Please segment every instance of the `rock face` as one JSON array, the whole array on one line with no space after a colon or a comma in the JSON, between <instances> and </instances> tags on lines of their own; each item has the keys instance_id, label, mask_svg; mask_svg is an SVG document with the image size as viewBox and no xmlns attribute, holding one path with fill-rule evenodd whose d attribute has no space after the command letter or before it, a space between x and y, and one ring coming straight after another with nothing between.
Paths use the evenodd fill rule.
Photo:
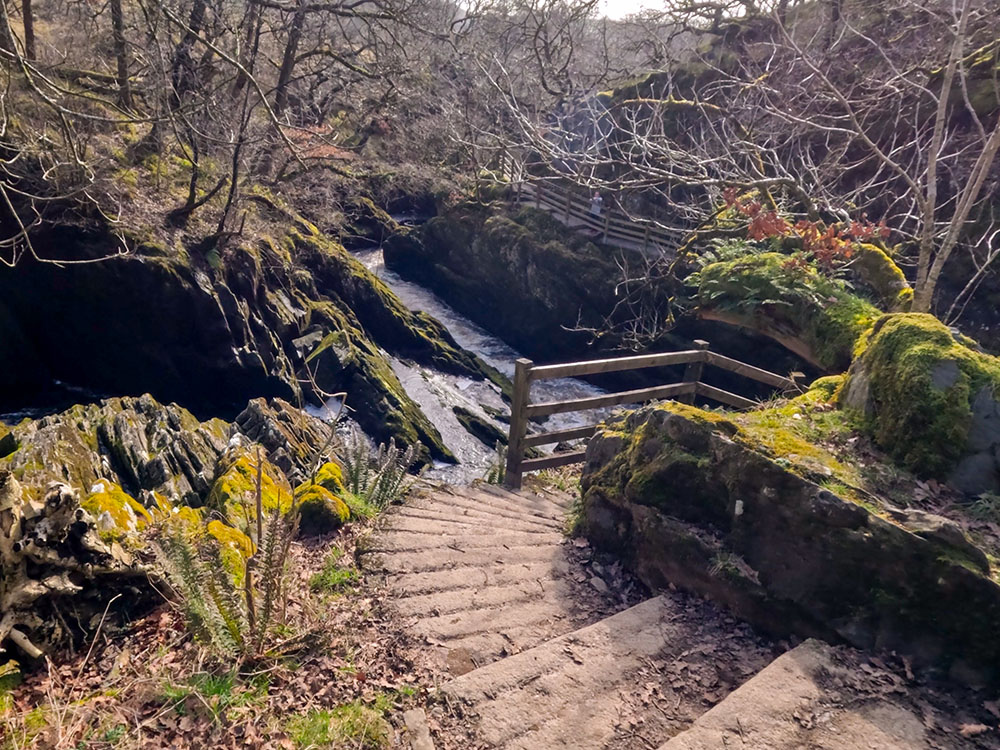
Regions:
<instances>
[{"instance_id":1,"label":"rock face","mask_svg":"<svg viewBox=\"0 0 1000 750\"><path fill-rule=\"evenodd\" d=\"M880 317L869 335L863 349L851 367L841 398L843 405L862 413L875 441L905 467L922 476L946 479L961 491L971 494L1000 491L1000 359L979 352L972 341L958 336L932 316L924 314L899 314Z\"/></svg>"},{"instance_id":2,"label":"rock face","mask_svg":"<svg viewBox=\"0 0 1000 750\"><path fill-rule=\"evenodd\" d=\"M612 252L575 235L541 210L525 209L510 217L485 206L464 203L441 214L415 229L399 231L383 246L386 265L394 271L435 291L454 308L530 357L556 359L578 355L587 345L590 336L560 329L584 326L600 328L615 307L615 286L621 275Z\"/></svg>"},{"instance_id":3,"label":"rock face","mask_svg":"<svg viewBox=\"0 0 1000 750\"><path fill-rule=\"evenodd\" d=\"M291 400L319 398L300 385L313 379L324 392L345 392L361 426L377 440L419 441L426 447L422 458L451 458L436 431L402 389L381 351L475 378L502 379L475 357L461 350L434 319L408 311L386 287L340 246L296 216L285 216L283 236L235 245L224 249L169 249L141 243L132 257L62 267L28 261L0 276L0 363L0 407L16 407L45 398L39 390L55 380L106 394L151 393L162 401L176 401L195 411L232 418L251 398L278 396ZM91 258L113 253L120 243L105 226L85 228L64 226L46 230L35 241L61 250L60 257ZM323 341L334 342L319 361L309 360Z\"/></svg>"},{"instance_id":4,"label":"rock face","mask_svg":"<svg viewBox=\"0 0 1000 750\"><path fill-rule=\"evenodd\" d=\"M278 399L252 401L233 424L216 419L201 422L179 405L162 405L146 394L75 406L61 413L20 423L4 438L14 449L0 460L0 644L8 640L29 656L39 656L38 648L78 636L94 623L114 594L123 593L118 605L136 608L160 598L147 579L148 534L175 522L185 524L185 534L213 536L222 546L223 561L238 575L253 544L243 533L255 520L256 459L260 455L263 510L289 510L295 496L303 509L301 532L311 534L327 533L349 519L350 511L342 498L341 469L324 454L331 446L330 426ZM62 624L68 619L83 624L71 634ZM312 480L293 493L293 483Z\"/></svg>"},{"instance_id":5,"label":"rock face","mask_svg":"<svg viewBox=\"0 0 1000 750\"><path fill-rule=\"evenodd\" d=\"M775 459L735 424L714 413L673 403L639 410L598 432L589 445L583 480L584 504L582 526L594 545L621 554L653 590L674 584L720 600L744 617L776 633L842 639L859 647L892 649L912 657L915 664L940 666L959 679L1000 681L1000 645L993 635L1000 626L1000 588L988 575L989 563L953 523L933 516L885 518L820 486L823 477L781 458Z\"/></svg>"}]
</instances>

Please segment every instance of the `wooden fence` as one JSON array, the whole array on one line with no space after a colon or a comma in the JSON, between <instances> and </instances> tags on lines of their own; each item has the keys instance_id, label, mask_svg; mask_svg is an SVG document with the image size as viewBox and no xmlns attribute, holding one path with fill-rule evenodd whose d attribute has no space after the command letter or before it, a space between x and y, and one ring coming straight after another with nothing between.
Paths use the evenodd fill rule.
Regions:
<instances>
[{"instance_id":1,"label":"wooden fence","mask_svg":"<svg viewBox=\"0 0 1000 750\"><path fill-rule=\"evenodd\" d=\"M567 182L530 176L517 161L508 155L501 154L499 158L499 171L509 182L514 203L533 205L537 208L546 210L567 225L573 220L591 230L599 233L603 242L644 251L655 249L670 253L683 243L688 233L683 230L667 228L659 225L655 221L628 217L624 212L614 207L612 200L606 200L599 215L591 213L591 197Z\"/></svg>"},{"instance_id":2,"label":"wooden fence","mask_svg":"<svg viewBox=\"0 0 1000 750\"><path fill-rule=\"evenodd\" d=\"M596 424L527 435L527 424L534 418L560 413L574 412L626 404L638 404L653 400L670 398L690 403L698 395L738 409L757 407L757 402L734 393L701 382L704 365L709 364L786 391L802 391L795 378L801 373L792 373L792 377L785 377L710 351L708 342L696 341L697 349L659 354L643 355L561 364L537 366L529 359L516 360L505 481L507 488L519 489L525 472L557 467L585 461L585 449L529 459L524 456L526 448L591 437L600 425ZM532 383L539 380L581 376L680 364L686 365L682 382L565 401L530 403L530 388Z\"/></svg>"}]
</instances>

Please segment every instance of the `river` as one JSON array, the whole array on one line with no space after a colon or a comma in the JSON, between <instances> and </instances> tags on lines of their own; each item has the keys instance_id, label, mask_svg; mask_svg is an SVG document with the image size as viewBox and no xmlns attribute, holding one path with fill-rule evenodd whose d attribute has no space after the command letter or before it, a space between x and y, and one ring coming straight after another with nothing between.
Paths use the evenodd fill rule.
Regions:
<instances>
[{"instance_id":1,"label":"river","mask_svg":"<svg viewBox=\"0 0 1000 750\"><path fill-rule=\"evenodd\" d=\"M430 476L458 483L482 477L496 460L496 453L466 431L453 412L454 406L463 407L494 423L505 433L508 425L491 418L488 409L509 415L509 409L493 384L445 374L430 368L408 364L390 357L393 368L408 393L440 431L443 441L459 460L459 465L435 464L429 472ZM514 361L523 356L501 340L459 314L429 290L403 279L385 267L381 248L356 252L355 256L373 273L389 286L405 306L414 311L423 311L435 318L445 327L461 347L474 353L508 377L513 377ZM599 395L605 391L582 381L571 378L536 382L532 387L532 401L556 401ZM550 416L545 425L546 431L584 425L595 421L594 412L587 415L570 413Z\"/></svg>"}]
</instances>

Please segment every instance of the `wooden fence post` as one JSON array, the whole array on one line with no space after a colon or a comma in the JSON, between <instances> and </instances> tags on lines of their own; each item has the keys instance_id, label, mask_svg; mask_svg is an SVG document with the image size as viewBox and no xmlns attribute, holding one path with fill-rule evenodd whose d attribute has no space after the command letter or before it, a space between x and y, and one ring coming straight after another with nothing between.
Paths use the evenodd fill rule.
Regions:
<instances>
[{"instance_id":1,"label":"wooden fence post","mask_svg":"<svg viewBox=\"0 0 1000 750\"><path fill-rule=\"evenodd\" d=\"M523 441L526 433L527 423L527 411L530 389L530 371L533 364L532 360L520 357L515 363L515 371L513 383L513 394L511 406L511 416L508 440L506 468L505 475L505 485L508 489L517 490L521 489L521 466L524 456L524 450Z\"/></svg>"},{"instance_id":2,"label":"wooden fence post","mask_svg":"<svg viewBox=\"0 0 1000 750\"><path fill-rule=\"evenodd\" d=\"M645 230L643 242L643 251L647 251L650 235L650 226L651 225L647 224Z\"/></svg>"},{"instance_id":3,"label":"wooden fence post","mask_svg":"<svg viewBox=\"0 0 1000 750\"><path fill-rule=\"evenodd\" d=\"M704 361L691 362L686 365L682 383L699 383L703 374L704 366ZM680 395L676 400L684 403L693 404L697 393ZM708 341L702 340L694 340L693 343L696 349L703 351L707 351L710 345Z\"/></svg>"},{"instance_id":4,"label":"wooden fence post","mask_svg":"<svg viewBox=\"0 0 1000 750\"><path fill-rule=\"evenodd\" d=\"M565 222L563 223L569 224L571 205L571 200L572 198L570 189L568 185L565 188L566 195L565 202L565 211L564 209Z\"/></svg>"},{"instance_id":5,"label":"wooden fence post","mask_svg":"<svg viewBox=\"0 0 1000 750\"><path fill-rule=\"evenodd\" d=\"M603 235L603 242L606 243L608 239L609 226L610 218L610 209L605 212L604 218Z\"/></svg>"}]
</instances>

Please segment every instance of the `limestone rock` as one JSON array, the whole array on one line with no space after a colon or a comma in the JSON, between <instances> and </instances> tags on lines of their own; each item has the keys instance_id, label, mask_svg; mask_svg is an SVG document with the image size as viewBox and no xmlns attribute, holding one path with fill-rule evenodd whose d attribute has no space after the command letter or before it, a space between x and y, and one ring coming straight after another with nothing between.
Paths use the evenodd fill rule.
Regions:
<instances>
[{"instance_id":1,"label":"limestone rock","mask_svg":"<svg viewBox=\"0 0 1000 750\"><path fill-rule=\"evenodd\" d=\"M218 419L200 422L186 410L175 405L163 405L147 396L108 399L92 404L75 406L63 412L23 423L14 428L13 435L21 447L0 461L0 467L6 466L25 487L30 496L38 498L50 481L62 481L86 491L102 479L110 480L136 499L144 491L157 492L181 503L199 504L211 485L215 465L229 438L230 426Z\"/></svg>"},{"instance_id":2,"label":"limestone rock","mask_svg":"<svg viewBox=\"0 0 1000 750\"><path fill-rule=\"evenodd\" d=\"M869 335L863 349L851 366L842 395L842 404L865 415L875 441L896 460L918 475L945 480L968 495L1000 491L1000 360L982 352L971 341L958 337L938 320L927 314L897 314L880 317Z\"/></svg>"},{"instance_id":3,"label":"limestone rock","mask_svg":"<svg viewBox=\"0 0 1000 750\"><path fill-rule=\"evenodd\" d=\"M883 517L810 481L810 472L787 460L775 460L742 428L714 413L669 404L641 409L609 425L591 440L582 485L584 496L583 528L595 547L620 553L651 589L674 584L717 599L760 626L777 633L844 639L858 647L891 649L910 656L917 665L932 665L980 680L1000 681L1000 644L992 635L1000 626L1000 588L989 576L989 562L955 524L930 514L897 510L898 519Z\"/></svg>"}]
</instances>

